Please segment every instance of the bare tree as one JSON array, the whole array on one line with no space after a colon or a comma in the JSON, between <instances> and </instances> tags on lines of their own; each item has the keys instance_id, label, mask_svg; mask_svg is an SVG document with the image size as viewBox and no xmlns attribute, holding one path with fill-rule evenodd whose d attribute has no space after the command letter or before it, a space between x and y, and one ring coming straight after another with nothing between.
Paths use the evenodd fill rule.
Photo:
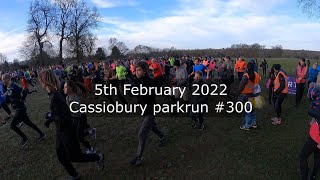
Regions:
<instances>
[{"instance_id":1,"label":"bare tree","mask_svg":"<svg viewBox=\"0 0 320 180\"><path fill-rule=\"evenodd\" d=\"M282 45L277 45L275 46L271 46L272 52L272 56L275 57L282 57L283 52L283 48Z\"/></svg>"},{"instance_id":2,"label":"bare tree","mask_svg":"<svg viewBox=\"0 0 320 180\"><path fill-rule=\"evenodd\" d=\"M77 1L78 0L54 0L54 1L56 16L55 25L56 23L55 29L56 35L59 36L59 63L61 64L63 60L63 42L69 38L71 34L70 28L72 20L72 10L75 5L76 5Z\"/></svg>"},{"instance_id":3,"label":"bare tree","mask_svg":"<svg viewBox=\"0 0 320 180\"><path fill-rule=\"evenodd\" d=\"M54 13L52 5L50 1L42 0L36 0L31 3L29 10L29 14L27 29L30 34L30 40L37 42L39 50L40 58L40 65L44 65L43 59L44 55L43 50L44 43L50 43L49 40L48 32L51 27L51 26L54 21Z\"/></svg>"},{"instance_id":4,"label":"bare tree","mask_svg":"<svg viewBox=\"0 0 320 180\"><path fill-rule=\"evenodd\" d=\"M39 50L37 41L34 41L33 37L29 36L26 40L22 42L22 46L19 48L19 52L21 59L25 60L29 60L34 59L35 56L39 54Z\"/></svg>"},{"instance_id":5,"label":"bare tree","mask_svg":"<svg viewBox=\"0 0 320 180\"><path fill-rule=\"evenodd\" d=\"M301 7L303 11L311 17L315 17L319 18L320 16L320 1L318 0L298 0L298 3L300 7Z\"/></svg>"},{"instance_id":6,"label":"bare tree","mask_svg":"<svg viewBox=\"0 0 320 180\"><path fill-rule=\"evenodd\" d=\"M88 34L88 35L83 38L82 37L81 43L83 46L84 52L86 53L83 53L87 56L91 56L95 47L97 38L96 36L92 34Z\"/></svg>"},{"instance_id":7,"label":"bare tree","mask_svg":"<svg viewBox=\"0 0 320 180\"><path fill-rule=\"evenodd\" d=\"M138 45L133 49L133 53L138 54L146 54L151 52L152 50L152 48L147 46L142 45Z\"/></svg>"},{"instance_id":8,"label":"bare tree","mask_svg":"<svg viewBox=\"0 0 320 180\"><path fill-rule=\"evenodd\" d=\"M129 49L124 42L119 41L115 38L110 38L108 42L109 44L109 48L108 46L109 51L113 51L111 50L115 47L119 48L118 49L121 53L121 54L125 55L129 53L130 50Z\"/></svg>"},{"instance_id":9,"label":"bare tree","mask_svg":"<svg viewBox=\"0 0 320 180\"><path fill-rule=\"evenodd\" d=\"M7 60L8 62L8 60L7 56L1 53L0 54L0 63L1 65L5 63Z\"/></svg>"},{"instance_id":10,"label":"bare tree","mask_svg":"<svg viewBox=\"0 0 320 180\"><path fill-rule=\"evenodd\" d=\"M70 38L68 38L69 44L71 48L71 50L75 55L78 63L79 62L80 62L84 55L85 54L84 49L81 43L81 41L83 42L85 38L87 38L91 35L91 31L92 29L98 27L99 15L95 8L91 9L88 7L86 3L82 0L78 0L75 4L72 9L72 20L70 28L71 34Z\"/></svg>"},{"instance_id":11,"label":"bare tree","mask_svg":"<svg viewBox=\"0 0 320 180\"><path fill-rule=\"evenodd\" d=\"M97 58L99 60L105 60L106 58L106 56L105 49L101 47L97 47L99 48L96 50L95 58Z\"/></svg>"}]
</instances>

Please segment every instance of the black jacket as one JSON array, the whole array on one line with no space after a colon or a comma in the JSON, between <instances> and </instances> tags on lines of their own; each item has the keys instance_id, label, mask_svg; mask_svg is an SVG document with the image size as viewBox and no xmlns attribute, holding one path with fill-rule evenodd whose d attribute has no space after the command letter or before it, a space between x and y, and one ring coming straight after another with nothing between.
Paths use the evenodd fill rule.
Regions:
<instances>
[{"instance_id":1,"label":"black jacket","mask_svg":"<svg viewBox=\"0 0 320 180\"><path fill-rule=\"evenodd\" d=\"M54 91L56 92L49 93L50 105L51 114L52 114L51 122L54 122L56 126L56 129L57 133L63 133L67 135L73 135L72 124L71 113L69 107L67 106L65 98L58 91Z\"/></svg>"},{"instance_id":2,"label":"black jacket","mask_svg":"<svg viewBox=\"0 0 320 180\"><path fill-rule=\"evenodd\" d=\"M219 77L220 77L222 81L230 81L232 77L232 71L229 69L221 69L219 72Z\"/></svg>"},{"instance_id":3,"label":"black jacket","mask_svg":"<svg viewBox=\"0 0 320 180\"><path fill-rule=\"evenodd\" d=\"M144 112L143 116L149 115L153 115L153 107L155 103L155 94L153 90L151 95L138 95L137 98L137 102L138 104L147 105L147 107L145 113ZM147 77L139 78L141 79L136 78L134 81L133 86L140 87L140 84L142 84L142 86L148 88L149 90L149 87L155 87L155 85L152 80L151 78L146 76Z\"/></svg>"},{"instance_id":4,"label":"black jacket","mask_svg":"<svg viewBox=\"0 0 320 180\"><path fill-rule=\"evenodd\" d=\"M5 93L6 93L7 102L11 104L13 109L16 110L26 110L26 107L24 103L25 99L27 95L27 94L22 88L17 85L13 83L8 87L7 88Z\"/></svg>"},{"instance_id":5,"label":"black jacket","mask_svg":"<svg viewBox=\"0 0 320 180\"><path fill-rule=\"evenodd\" d=\"M208 104L208 95L204 95L201 91L202 88L201 87L206 84L204 80L202 79L198 81L195 80L192 85L192 93L193 94L193 92L200 94L198 95L193 95L191 97L190 102L193 104ZM196 85L195 87L196 83L199 87L199 90L197 86ZM198 92L195 92L196 90L197 88L198 90ZM205 89L204 87L203 89Z\"/></svg>"}]
</instances>

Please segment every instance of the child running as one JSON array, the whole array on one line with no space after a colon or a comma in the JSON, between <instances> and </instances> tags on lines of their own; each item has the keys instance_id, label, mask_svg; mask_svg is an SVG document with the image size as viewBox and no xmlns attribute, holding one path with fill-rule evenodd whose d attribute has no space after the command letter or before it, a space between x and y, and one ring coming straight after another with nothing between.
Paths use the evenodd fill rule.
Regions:
<instances>
[{"instance_id":1,"label":"child running","mask_svg":"<svg viewBox=\"0 0 320 180\"><path fill-rule=\"evenodd\" d=\"M26 145L29 140L28 138L17 126L20 122L24 122L25 124L33 129L39 133L39 138L36 140L39 141L43 140L46 136L35 124L31 122L27 114L27 109L24 103L26 97L26 93L22 90L22 88L11 82L11 75L7 74L2 75L3 84L7 87L7 91L5 93L6 97L8 101L12 106L15 111L15 114L11 123L11 129L21 136L22 139L20 144L23 148Z\"/></svg>"},{"instance_id":2,"label":"child running","mask_svg":"<svg viewBox=\"0 0 320 180\"><path fill-rule=\"evenodd\" d=\"M72 118L73 120L73 124L74 128L76 131L77 136L79 140L87 149L86 153L88 154L92 154L96 153L96 152L93 147L89 144L89 142L85 140L85 136L89 135L89 134L96 138L96 130L95 128L91 128L89 124L87 122L87 118L85 114L83 113L77 112L79 113L71 113ZM87 90L85 86L79 83L68 80L64 85L64 92L67 96L66 101L69 108L72 102L78 102L79 104L73 104L72 109L75 110L79 110L80 98L80 96L84 97L85 98L88 94Z\"/></svg>"},{"instance_id":3,"label":"child running","mask_svg":"<svg viewBox=\"0 0 320 180\"><path fill-rule=\"evenodd\" d=\"M21 81L24 92L25 90L27 94L32 94L33 92L37 92L37 90L34 90L30 92L28 87L28 83L27 79L23 76L22 78L21 76Z\"/></svg>"},{"instance_id":4,"label":"child running","mask_svg":"<svg viewBox=\"0 0 320 180\"><path fill-rule=\"evenodd\" d=\"M160 131L160 130L155 122L155 117L153 114L153 107L155 103L155 96L154 94L152 95L144 95L146 96L141 95L137 96L137 101L138 104L147 105L147 107L144 114L143 115L143 121L139 131L138 137L139 139L139 143L137 151L137 156L129 163L136 166L140 166L142 163L143 157L142 157L144 150L147 137L150 131L153 131L159 138L159 145L160 147L164 145L164 141L165 137L162 131ZM143 61L140 62L136 64L136 75L137 79L135 80L134 85L138 87L141 85L148 88L150 87L154 87L155 86L152 80L149 76L149 72L148 74L149 67L147 63Z\"/></svg>"},{"instance_id":5,"label":"child running","mask_svg":"<svg viewBox=\"0 0 320 180\"><path fill-rule=\"evenodd\" d=\"M203 116L203 112L193 113L191 110L190 112L191 118L193 121L193 128L195 129L199 129L197 130L202 131L204 128L203 122L204 122ZM207 104L208 102L208 96L203 95L201 92L199 96L192 95L190 102L195 105ZM195 75L193 85L197 84L200 89L205 83L205 82L203 79L203 77L202 72L198 71L194 73L196 74ZM197 87L196 86L192 86L192 94L195 92Z\"/></svg>"},{"instance_id":6,"label":"child running","mask_svg":"<svg viewBox=\"0 0 320 180\"><path fill-rule=\"evenodd\" d=\"M1 121L1 125L6 125L7 123L7 119L8 121L11 117L12 113L10 109L7 104L6 96L5 96L4 92L5 92L7 88L4 85L1 78L0 77L0 108L4 108L2 109L8 114L7 118L4 119L4 117ZM1 74L0 76L1 77Z\"/></svg>"},{"instance_id":7,"label":"child running","mask_svg":"<svg viewBox=\"0 0 320 180\"><path fill-rule=\"evenodd\" d=\"M99 169L104 169L104 154L83 154L81 151L79 142L73 130L71 113L69 108L66 103L65 98L60 94L59 89L59 81L54 74L52 70L42 70L39 75L39 81L44 89L49 93L50 108L51 112L46 113L46 119L45 126L48 127L53 121L56 126L56 150L59 162L62 164L70 176L69 179L80 179L80 174L76 171L71 162L97 162Z\"/></svg>"}]
</instances>

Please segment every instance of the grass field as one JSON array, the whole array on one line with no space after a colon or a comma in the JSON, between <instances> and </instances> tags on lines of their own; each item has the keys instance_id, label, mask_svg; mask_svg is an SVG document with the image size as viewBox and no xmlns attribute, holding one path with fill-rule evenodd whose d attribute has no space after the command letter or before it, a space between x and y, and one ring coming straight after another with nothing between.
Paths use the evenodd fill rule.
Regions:
<instances>
[{"instance_id":1,"label":"grass field","mask_svg":"<svg viewBox=\"0 0 320 180\"><path fill-rule=\"evenodd\" d=\"M289 95L283 105L283 124L276 127L272 125L270 120L275 114L271 105L267 104L264 109L257 111L258 130L243 131L238 128L243 123L244 117L205 117L205 130L201 132L196 131L191 128L191 124L188 118L182 116L178 118L162 117L155 118L157 122L167 135L167 143L165 147L159 148L157 144L157 137L150 132L144 155L145 160L143 166L138 168L129 166L128 162L135 156L138 141L137 136L141 121L141 117L113 117L113 115L88 115L90 124L98 129L98 136L96 141L90 141L98 150L102 150L106 156L106 167L104 171L97 173L95 163L74 164L84 179L259 179L263 180L272 179L299 179L299 162L298 155L306 139L309 126L309 118L306 111L310 102L304 96L302 105L298 108L294 108L295 96ZM23 149L19 147L20 138L10 130L8 125L0 128L0 179L65 179L67 174L57 159L55 151L55 132L53 124L49 129L45 128L43 114L49 110L48 101L45 91L41 90L38 94L31 94L27 99L28 112L31 120L47 133L47 139L41 143L34 142L38 135L24 125L22 129L30 138L27 148ZM267 59L269 66L275 63L280 63L285 70L290 74L294 72L299 59ZM262 84L263 95L267 101L267 91Z\"/></svg>"}]
</instances>

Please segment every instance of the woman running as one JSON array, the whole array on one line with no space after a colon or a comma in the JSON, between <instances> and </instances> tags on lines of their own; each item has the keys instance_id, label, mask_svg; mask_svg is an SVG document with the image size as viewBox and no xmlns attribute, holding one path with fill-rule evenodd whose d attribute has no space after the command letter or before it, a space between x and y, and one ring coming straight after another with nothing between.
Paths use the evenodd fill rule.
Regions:
<instances>
[{"instance_id":1,"label":"woman running","mask_svg":"<svg viewBox=\"0 0 320 180\"><path fill-rule=\"evenodd\" d=\"M39 75L39 81L44 89L48 92L49 96L50 104L50 108L51 112L46 113L46 119L45 126L48 127L53 121L56 126L56 150L58 158L60 162L64 167L70 176L69 180L70 179L80 179L80 174L76 171L71 162L97 162L99 168L102 169L104 168L104 154L83 154L81 151L79 142L73 130L72 119L71 115L70 110L67 105L64 97L60 94L59 89L59 81L54 74L52 70L42 70Z\"/></svg>"},{"instance_id":2,"label":"woman running","mask_svg":"<svg viewBox=\"0 0 320 180\"><path fill-rule=\"evenodd\" d=\"M73 120L73 124L74 128L76 131L77 136L79 140L87 149L87 154L92 154L96 153L96 152L93 147L89 144L89 142L85 140L85 136L89 135L89 134L96 138L96 130L95 128L91 128L89 124L87 122L87 118L85 114L83 113L77 112L79 113L71 113L72 118ZM71 102L78 102L79 104L72 104L72 109L75 110L79 110L80 99L80 96L85 97L83 98L87 97L88 93L88 92L85 86L79 83L74 83L73 81L69 80L64 85L64 92L67 96L66 99L68 107L70 107Z\"/></svg>"}]
</instances>

